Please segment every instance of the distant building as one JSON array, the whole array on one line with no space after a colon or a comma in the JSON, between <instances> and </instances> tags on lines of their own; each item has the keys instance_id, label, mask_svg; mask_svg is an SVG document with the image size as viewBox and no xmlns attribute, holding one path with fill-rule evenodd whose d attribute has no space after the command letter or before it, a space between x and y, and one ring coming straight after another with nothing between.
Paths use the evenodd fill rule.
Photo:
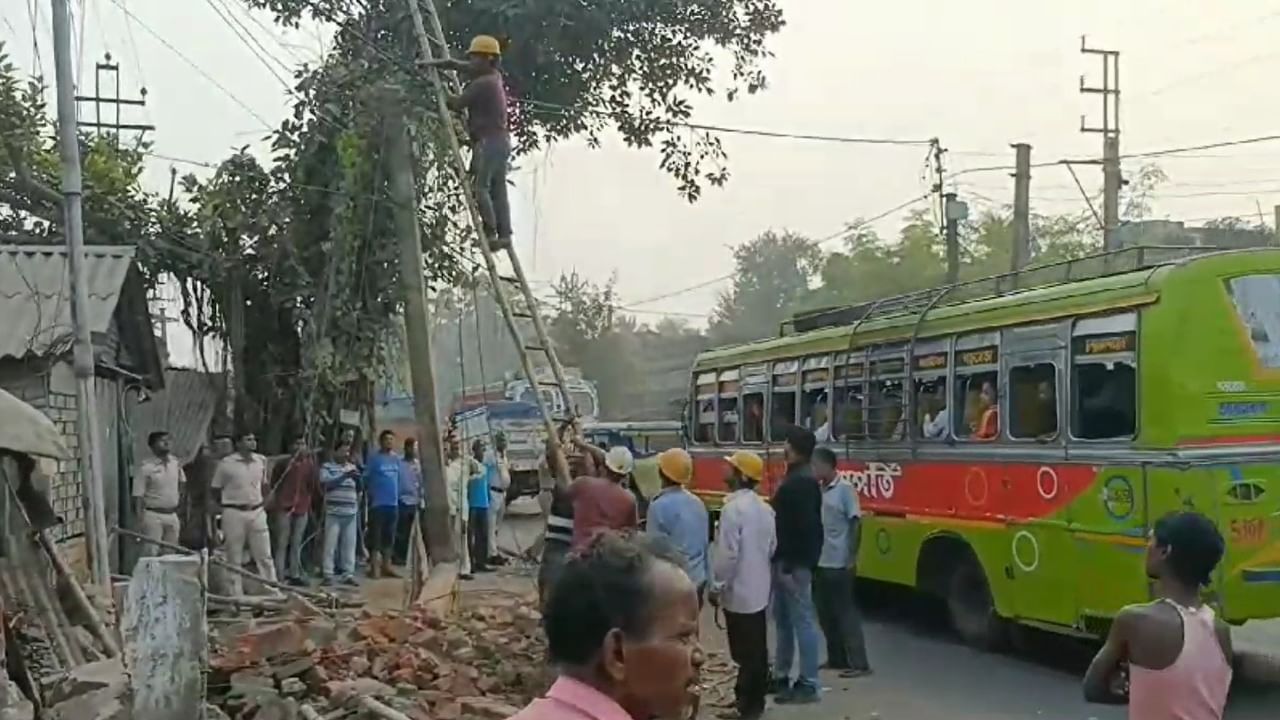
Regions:
<instances>
[{"instance_id":1,"label":"distant building","mask_svg":"<svg viewBox=\"0 0 1280 720\"><path fill-rule=\"evenodd\" d=\"M83 537L86 529L81 478L76 384L72 364L73 331L68 263L65 248L55 245L0 245L0 372L0 386L43 412L56 424L72 457L60 461L45 490L63 523L50 530L78 571L86 569ZM89 322L94 346L98 426L108 525L128 523L129 482L134 466L133 409L143 394L162 390L165 378L147 302L145 280L134 259L135 249L129 246L89 246L85 248Z\"/></svg>"},{"instance_id":2,"label":"distant building","mask_svg":"<svg viewBox=\"0 0 1280 720\"><path fill-rule=\"evenodd\" d=\"M1141 245L1160 245L1214 247L1226 249L1241 249L1276 245L1275 236L1272 231L1264 226L1254 227L1241 226L1235 227L1188 227L1185 222L1169 220L1148 220L1122 224L1116 232L1120 248Z\"/></svg>"}]
</instances>

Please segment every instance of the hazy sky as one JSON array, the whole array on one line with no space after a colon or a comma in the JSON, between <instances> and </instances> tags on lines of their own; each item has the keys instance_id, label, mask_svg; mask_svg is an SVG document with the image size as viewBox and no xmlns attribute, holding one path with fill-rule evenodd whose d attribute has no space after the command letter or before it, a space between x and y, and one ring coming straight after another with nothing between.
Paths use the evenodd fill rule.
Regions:
<instances>
[{"instance_id":1,"label":"hazy sky","mask_svg":"<svg viewBox=\"0 0 1280 720\"><path fill-rule=\"evenodd\" d=\"M1134 152L1274 133L1278 101L1271 98L1280 64L1280 2L1233 0L1212 4L1187 0L1007 0L856 2L849 0L782 0L789 26L771 41L770 89L738 102L703 101L695 112L697 122L807 134L942 139L952 170L1010 163L1012 141L1031 142L1034 162L1098 155L1102 140L1079 132L1081 114L1100 120L1100 100L1077 92L1080 74L1100 83L1100 57L1079 54L1082 33L1092 45L1121 51L1122 151ZM886 147L725 136L733 178L725 189L709 191L695 206L682 201L658 166L656 151L632 151L613 141L596 151L572 141L519 160L516 238L530 275L545 280L571 268L603 279L616 272L624 305L653 313L705 314L723 282L647 304L643 300L707 281L731 270L730 247L768 229L791 229L822 238L859 216L872 216L924 192L924 147ZM213 163L241 144L259 146L266 127L282 119L289 98L278 82L213 10L209 0L72 0L85 14L82 86L92 87L92 64L107 49L122 63L125 95L146 84L150 107L134 119L156 123L155 152ZM1155 200L1156 216L1178 219L1265 214L1280 200L1280 142L1168 156L1159 162L1171 179ZM238 0L213 0L231 10L272 55L288 63L317 55L323 33L262 31ZM19 66L32 69L32 0L9 0L0 6L0 37ZM1078 210L1082 205L1066 170L1045 167L1032 176L1033 211ZM959 194L978 206L1012 199L1011 179L1002 171L956 177ZM48 0L35 0L38 45L47 77L53 78ZM146 183L158 192L167 186L169 161L155 159ZM1102 183L1099 169L1085 168L1081 178L1092 193ZM900 212L876 224L881 233L893 236L902 217ZM201 69L196 71L141 24L171 43ZM141 20L126 23L121 4Z\"/></svg>"}]
</instances>

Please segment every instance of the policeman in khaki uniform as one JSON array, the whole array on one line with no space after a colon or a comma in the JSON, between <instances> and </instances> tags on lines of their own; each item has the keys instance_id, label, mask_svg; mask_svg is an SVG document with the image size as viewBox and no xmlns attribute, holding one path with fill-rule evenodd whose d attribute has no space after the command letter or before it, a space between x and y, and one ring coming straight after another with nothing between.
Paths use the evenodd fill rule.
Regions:
<instances>
[{"instance_id":1,"label":"policeman in khaki uniform","mask_svg":"<svg viewBox=\"0 0 1280 720\"><path fill-rule=\"evenodd\" d=\"M139 531L148 538L171 544L178 544L180 534L180 523L178 512L186 480L181 464L170 452L170 435L164 431L156 431L148 435L148 445L154 456L142 462L132 489L134 516L139 526ZM161 547L147 542L140 552L144 556L160 554Z\"/></svg>"}]
</instances>

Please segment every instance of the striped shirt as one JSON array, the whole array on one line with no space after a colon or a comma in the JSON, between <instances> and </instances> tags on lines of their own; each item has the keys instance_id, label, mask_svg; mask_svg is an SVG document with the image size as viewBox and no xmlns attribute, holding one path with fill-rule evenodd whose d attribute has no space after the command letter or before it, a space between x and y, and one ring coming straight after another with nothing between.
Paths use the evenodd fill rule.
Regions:
<instances>
[{"instance_id":1,"label":"striped shirt","mask_svg":"<svg viewBox=\"0 0 1280 720\"><path fill-rule=\"evenodd\" d=\"M352 463L341 464L334 462L326 462L321 469L321 479L325 492L325 509L327 514L335 516L356 516L358 504L358 487L357 478L359 474L358 468Z\"/></svg>"},{"instance_id":2,"label":"striped shirt","mask_svg":"<svg viewBox=\"0 0 1280 720\"><path fill-rule=\"evenodd\" d=\"M551 506L548 514L545 540L559 542L568 545L572 543L573 529L573 506L567 490L553 489Z\"/></svg>"}]
</instances>

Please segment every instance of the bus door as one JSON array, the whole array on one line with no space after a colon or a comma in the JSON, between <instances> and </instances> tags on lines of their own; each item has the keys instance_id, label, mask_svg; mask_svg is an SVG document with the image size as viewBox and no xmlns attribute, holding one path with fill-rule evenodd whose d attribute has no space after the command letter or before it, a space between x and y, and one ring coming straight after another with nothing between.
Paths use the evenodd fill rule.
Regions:
<instances>
[{"instance_id":1,"label":"bus door","mask_svg":"<svg viewBox=\"0 0 1280 720\"><path fill-rule=\"evenodd\" d=\"M1008 576L1012 579L1014 606L1018 617L1069 626L1077 623L1077 548L1069 530L1073 478L1064 461L1063 402L1069 326L1066 322L1007 329L1002 334L1000 361L1000 443L991 449L1009 458L1000 464L1008 526Z\"/></svg>"},{"instance_id":2,"label":"bus door","mask_svg":"<svg viewBox=\"0 0 1280 720\"><path fill-rule=\"evenodd\" d=\"M1078 550L1079 603L1082 626L1091 633L1106 631L1105 622L1134 598L1149 594L1142 561L1150 519L1158 516L1162 502L1176 508L1190 486L1187 471L1167 464L1143 464L1133 458L1132 444L1137 430L1137 314L1129 312L1076 319L1072 329L1069 385L1069 430L1072 456L1079 459L1094 487L1077 495L1069 519ZM1167 499L1148 495L1153 487L1167 493Z\"/></svg>"}]
</instances>

